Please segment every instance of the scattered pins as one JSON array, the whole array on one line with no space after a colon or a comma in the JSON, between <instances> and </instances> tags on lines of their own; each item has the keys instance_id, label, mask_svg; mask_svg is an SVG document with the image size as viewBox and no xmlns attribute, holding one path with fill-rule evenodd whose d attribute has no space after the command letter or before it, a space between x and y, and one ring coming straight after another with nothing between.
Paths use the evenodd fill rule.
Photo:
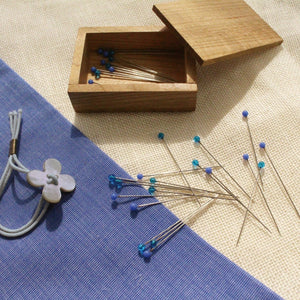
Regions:
<instances>
[{"instance_id":1,"label":"scattered pins","mask_svg":"<svg viewBox=\"0 0 300 300\"><path fill-rule=\"evenodd\" d=\"M144 186L142 187L149 186L148 190L149 194L132 194L122 195L115 193L111 193L111 199L113 202L124 199L128 202L128 200L132 200L146 198L172 198L166 200L137 205L134 202L130 207L130 211L138 211L139 208L144 208L146 207L168 202L184 200L195 200L195 198L216 198L220 199L233 200L231 196L227 194L203 189L187 187L183 185L172 184L156 180L156 178L152 177L150 178L149 182L145 181L121 178L114 175L109 175L110 187L115 188L120 190L121 189L116 187L121 184L122 188L127 182L130 185Z\"/></svg>"},{"instance_id":2,"label":"scattered pins","mask_svg":"<svg viewBox=\"0 0 300 300\"><path fill-rule=\"evenodd\" d=\"M248 202L247 209L251 210L251 205L253 201L253 198L255 194L257 189L257 183L259 174L258 176L257 174L257 178L256 176L255 181L253 186L253 190L251 194L251 196ZM236 243L236 247L238 245L241 238L241 237L245 224L248 214L248 210L246 210L245 213L243 221L238 238ZM248 163L249 157L249 155L247 154L243 154L243 160Z\"/></svg>"},{"instance_id":3,"label":"scattered pins","mask_svg":"<svg viewBox=\"0 0 300 300\"><path fill-rule=\"evenodd\" d=\"M212 168L209 167L205 169L205 173L216 183L224 190L230 195L232 196L233 200L234 200L239 204L254 218L269 232L271 232L265 224L251 211L244 205L236 195L234 195L232 191L223 183L221 181L217 176L213 174L213 172ZM249 198L251 199L250 195ZM200 164L199 167L201 167ZM198 163L199 165L199 162Z\"/></svg>"},{"instance_id":4,"label":"scattered pins","mask_svg":"<svg viewBox=\"0 0 300 300\"><path fill-rule=\"evenodd\" d=\"M272 213L268 203L266 199L263 191L261 187L260 186L258 179L259 175L255 176L253 169L250 164L249 161L249 155L247 154L243 154L243 159L249 169L250 169L251 173L255 180L254 185L253 191L249 200L247 208L250 209L250 207L252 203L253 200L252 200L257 188L258 187L263 198L268 211L276 227L276 228L280 235L281 235L277 224L275 219ZM238 245L239 242L244 228L246 219L248 214L248 211L246 210L243 221L242 225L238 238L236 245ZM265 165L266 164L262 161L261 161L258 163L259 173L264 169Z\"/></svg>"},{"instance_id":5,"label":"scattered pins","mask_svg":"<svg viewBox=\"0 0 300 300\"><path fill-rule=\"evenodd\" d=\"M146 242L139 245L138 248L140 256L148 260L158 248L166 242L173 236L205 207L214 201L218 199L237 203L245 212L242 224L236 245L239 243L245 224L248 214L252 217L264 227L268 232L272 232L252 211L250 206L254 203L253 199L258 188L261 195L278 232L280 233L277 223L272 213L259 181L266 165L263 161L257 161L256 153L254 152L258 173L256 177L254 171L249 163L249 155L244 153L243 158L255 180L253 186L250 196L236 180L201 142L199 136L194 137L194 142L200 145L203 149L218 165L212 168L203 168L196 159L192 161L192 169L183 170L179 165L165 140L165 134L159 133L158 138L165 146L169 154L176 166L178 170L161 173L143 175L142 173L137 174L137 179L117 177L114 174L108 176L110 189L115 189L116 192L111 194L111 200L115 203L126 203L130 202L130 211L135 213L145 208L154 206L160 204L178 201L193 201L197 200L200 206L183 219L176 222ZM206 173L208 177L214 181L224 192L214 191L199 188L191 187L186 176L188 174L199 174L199 171ZM213 169L221 168L233 181L238 188L249 200L247 206L243 203L239 197L214 174ZM260 142L260 147L265 153L284 188L299 218L299 213L274 165L265 149L265 144ZM142 187L148 189L148 193L144 190L140 193L127 194L121 195L120 192L125 186ZM161 177L175 176L178 175L183 179L184 184L176 184L159 179ZM151 199L155 197L157 199L144 203L137 203L132 201L143 199ZM247 122L248 129L252 147L253 147L253 141L249 126ZM243 115L247 120L248 112L244 110Z\"/></svg>"},{"instance_id":6,"label":"scattered pins","mask_svg":"<svg viewBox=\"0 0 300 300\"><path fill-rule=\"evenodd\" d=\"M171 151L167 143L164 138L164 133L160 132L158 135L158 139L160 139L164 144L173 161L176 165L180 173L180 174L184 181L192 192L199 205L201 206L201 205L198 198L197 197L194 193L185 175L182 171L179 165Z\"/></svg>"},{"instance_id":7,"label":"scattered pins","mask_svg":"<svg viewBox=\"0 0 300 300\"><path fill-rule=\"evenodd\" d=\"M217 159L203 144L199 136L195 136L193 140L196 144L200 144L200 145L205 151L205 152L209 154L209 156L213 158L213 159L223 170L233 181L239 188L247 197L250 201L251 197L245 190L235 179L224 167ZM206 173L211 176L212 179L222 188L226 191L248 212L266 229L270 232L270 231L253 213L249 211L247 207L233 194L231 190L227 187L213 174L212 173L212 169L207 167L206 172ZM194 168L195 167L199 166L201 168L198 161L194 160L192 163ZM259 170L259 174L261 174L260 172Z\"/></svg>"},{"instance_id":8,"label":"scattered pins","mask_svg":"<svg viewBox=\"0 0 300 300\"><path fill-rule=\"evenodd\" d=\"M166 172L153 174L144 174L140 173L137 175L137 179L141 180L146 178L157 177L164 177L176 175L183 173L185 174L189 174L194 173L201 170L200 168L196 168L192 167L194 168L192 169L177 171ZM216 169L221 168L218 166L214 166L211 168Z\"/></svg>"},{"instance_id":9,"label":"scattered pins","mask_svg":"<svg viewBox=\"0 0 300 300\"><path fill-rule=\"evenodd\" d=\"M182 228L202 210L210 204L214 199L208 200L205 204L200 207L199 207L193 212L186 216L183 220L179 220L152 238L146 242L138 245L138 249L140 256L144 258L145 259L150 259L150 258L154 252L156 250L173 236Z\"/></svg>"},{"instance_id":10,"label":"scattered pins","mask_svg":"<svg viewBox=\"0 0 300 300\"><path fill-rule=\"evenodd\" d=\"M176 191L177 194L178 192L179 191L183 191L188 192L191 194L198 192L202 192L213 193L213 192L208 190L197 188L191 188L184 185L174 184L163 181L160 181L153 177L150 178L149 181L139 180L133 180L135 179L116 177L115 175L111 174L108 179L109 179L109 185L111 189L115 188L117 190L121 191L123 187L127 185L132 186L150 187L149 188L148 190L150 194L154 195L159 188L160 192L167 191L172 192ZM218 193L221 194L223 193Z\"/></svg>"},{"instance_id":11,"label":"scattered pins","mask_svg":"<svg viewBox=\"0 0 300 300\"><path fill-rule=\"evenodd\" d=\"M181 193L176 194L172 193L168 193L166 194L161 194L155 195L156 198L164 197L168 198L172 197L171 199L155 201L156 202L145 203L143 204L131 203L130 207L130 211L133 212L138 212L139 210L140 209L150 207L156 205L161 204L178 201L195 201L195 196L198 198L214 198L228 200L235 200L229 195L223 195L223 196L217 193L209 195L210 194L191 194L185 193L187 194ZM136 199L147 198L153 198L155 196L150 195L119 195L115 196L113 193L111 197L113 201L115 201L120 198L124 198L128 199L132 198Z\"/></svg>"},{"instance_id":12,"label":"scattered pins","mask_svg":"<svg viewBox=\"0 0 300 300\"><path fill-rule=\"evenodd\" d=\"M259 165L255 149L251 132L248 120L248 116L249 114L247 110L244 110L242 113L243 116L246 122L248 131L251 144L252 149L254 156L256 164L257 168L258 166L258 171L260 171ZM259 172L259 176L262 187L263 187L263 182L261 174L261 172Z\"/></svg>"},{"instance_id":13,"label":"scattered pins","mask_svg":"<svg viewBox=\"0 0 300 300\"><path fill-rule=\"evenodd\" d=\"M267 200L261 187L258 181L256 181L258 187L261 195L263 199L269 213L274 223L279 234L281 235L280 231L274 216L271 210ZM250 164L248 160L246 160L248 166L251 172L252 176L256 179L256 177L254 173L254 171ZM265 167L265 163L262 161L261 160L258 164L259 171L260 170L261 170ZM260 171L259 172L260 175Z\"/></svg>"},{"instance_id":14,"label":"scattered pins","mask_svg":"<svg viewBox=\"0 0 300 300\"><path fill-rule=\"evenodd\" d=\"M250 198L250 196L244 189L235 179L225 168L217 159L203 144L199 136L195 136L193 139L193 140L195 144L199 144L205 152L209 154L209 155L218 165L233 181L245 195L249 198ZM195 166L193 163L193 167L200 167L200 166L196 164ZM197 160L196 162L198 162Z\"/></svg>"},{"instance_id":15,"label":"scattered pins","mask_svg":"<svg viewBox=\"0 0 300 300\"><path fill-rule=\"evenodd\" d=\"M265 153L272 167L280 181L285 191L287 196L295 211L298 217L300 218L300 214L287 189L282 179L274 165L274 164L269 155L266 149L266 144L263 142L262 141L259 145L260 149Z\"/></svg>"}]
</instances>

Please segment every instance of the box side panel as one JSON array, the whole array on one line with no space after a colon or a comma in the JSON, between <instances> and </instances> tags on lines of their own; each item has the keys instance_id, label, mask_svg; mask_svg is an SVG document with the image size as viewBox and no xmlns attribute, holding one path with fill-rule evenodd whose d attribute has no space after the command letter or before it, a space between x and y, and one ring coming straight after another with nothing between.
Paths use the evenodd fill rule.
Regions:
<instances>
[{"instance_id":1,"label":"box side panel","mask_svg":"<svg viewBox=\"0 0 300 300\"><path fill-rule=\"evenodd\" d=\"M144 91L136 92L108 92L104 93L82 92L69 92L69 96L76 112L140 112L144 111L153 112L166 112L193 111L196 107L197 90L189 91L174 92L170 91L166 92L148 92Z\"/></svg>"},{"instance_id":2,"label":"box side panel","mask_svg":"<svg viewBox=\"0 0 300 300\"><path fill-rule=\"evenodd\" d=\"M79 29L75 46L70 76L69 80L69 84L77 84L80 82L84 81L84 74L86 74L86 34L84 30L83 29Z\"/></svg>"}]
</instances>

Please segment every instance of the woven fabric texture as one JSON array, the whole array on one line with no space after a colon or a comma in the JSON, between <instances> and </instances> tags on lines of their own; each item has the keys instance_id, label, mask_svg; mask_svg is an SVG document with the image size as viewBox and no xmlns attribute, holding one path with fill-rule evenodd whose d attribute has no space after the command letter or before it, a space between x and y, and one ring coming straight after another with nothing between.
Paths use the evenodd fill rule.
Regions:
<instances>
[{"instance_id":1,"label":"woven fabric texture","mask_svg":"<svg viewBox=\"0 0 300 300\"><path fill-rule=\"evenodd\" d=\"M0 261L1 299L131 299L151 297L155 299L260 299L280 299L277 295L219 253L188 228L183 229L147 262L138 256L137 245L173 223L177 218L165 208L155 208L132 219L125 208L117 207L113 209L109 196L111 192L107 178L109 174L114 173L122 177L129 176L64 118L38 94L0 60L0 99L2 103L0 113L1 143L2 152L8 150L8 112L22 106L24 115L19 157L23 164L32 169L40 169L43 161L50 157L54 157L62 163L64 173L72 174L76 178L77 184L76 191L69 195L64 196L61 203L50 208L41 225L22 238L14 239L0 238L1 257ZM24 176L17 174L12 179L1 200L1 221L5 226L14 227L21 226L30 215L41 193L28 185ZM5 165L6 154L0 157L1 165ZM131 192L139 194L140 188L135 187Z\"/></svg>"},{"instance_id":2,"label":"woven fabric texture","mask_svg":"<svg viewBox=\"0 0 300 300\"><path fill-rule=\"evenodd\" d=\"M267 149L299 210L300 206L299 193L300 139L299 135L300 121L300 54L300 2L296 0L285 1L277 0L245 0L284 40L282 46L198 69L198 85L197 110L191 113L135 113L113 114L75 114L67 94L67 88L78 27L88 26L138 26L163 24L152 11L153 1L147 0L84 1L48 0L43 1L1 0L0 5L0 57L8 64L64 116L133 177L138 173L158 173L177 169L166 149L156 138L158 132L163 131L172 152L182 169L190 168L192 159L197 158L203 166L214 163L199 148L195 148L191 141L194 135L200 135L204 144L226 167L239 181L247 191L252 191L253 179L240 156L247 151L254 162L246 124L242 119L241 112L246 108L249 112L249 121L255 145L262 141L267 142ZM243 211L234 206L222 203L213 206L190 224L192 230L227 257L277 293L286 299L298 299L300 289L300 222L284 193L267 160L264 181L265 194L281 232L281 237L277 232L257 190L253 210L273 230L271 235L266 234L252 219L248 218L239 246L235 246L243 218ZM179 218L194 210L196 203L177 204L167 205ZM189 176L188 180L192 186L200 186L199 177ZM165 224L160 217L160 210L156 210L157 227ZM201 184L213 187L201 176ZM258 152L259 159L265 159L262 153ZM184 183L179 179L174 177L175 182ZM171 255L163 248L164 255Z\"/></svg>"}]
</instances>

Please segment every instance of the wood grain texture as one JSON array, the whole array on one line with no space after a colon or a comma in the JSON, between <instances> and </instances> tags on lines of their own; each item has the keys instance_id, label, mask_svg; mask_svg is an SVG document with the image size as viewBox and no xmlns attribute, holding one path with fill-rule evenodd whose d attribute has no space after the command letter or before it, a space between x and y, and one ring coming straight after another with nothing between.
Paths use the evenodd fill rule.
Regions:
<instances>
[{"instance_id":1,"label":"wood grain texture","mask_svg":"<svg viewBox=\"0 0 300 300\"><path fill-rule=\"evenodd\" d=\"M130 91L126 88L123 90L116 91L112 89L108 91L84 91L82 92L78 91L78 86L70 86L68 92L74 108L76 112L157 112L167 112L190 111L195 110L196 103L197 89L183 88L164 90L163 89L154 91L149 87L149 91L146 89L138 89Z\"/></svg>"},{"instance_id":2,"label":"wood grain texture","mask_svg":"<svg viewBox=\"0 0 300 300\"><path fill-rule=\"evenodd\" d=\"M82 66L82 61L86 55L86 45L85 47L86 32L85 28L79 28L77 36L76 44L74 52L73 59L70 76L69 79L69 84L78 84L80 81L80 77Z\"/></svg>"},{"instance_id":3,"label":"wood grain texture","mask_svg":"<svg viewBox=\"0 0 300 300\"><path fill-rule=\"evenodd\" d=\"M169 30L164 27L104 27L88 28L79 29L73 60L68 91L72 104L76 112L149 111L191 111L196 109L197 86L195 82L196 67L195 60L191 58L184 48ZM88 84L89 79L95 80L94 75L89 71L92 66L99 67L101 58L96 51L99 47L116 49L115 59L119 57L155 70L174 79L176 83L162 83L138 82L127 80L118 80L110 78L101 78L97 84ZM161 50L166 52L153 55L145 54L141 55L118 53L117 49L121 50L144 49L150 49Z\"/></svg>"},{"instance_id":4,"label":"wood grain texture","mask_svg":"<svg viewBox=\"0 0 300 300\"><path fill-rule=\"evenodd\" d=\"M183 0L174 2L158 4L153 6L153 10L172 32L188 47L200 64L206 65L210 64L254 51L254 50L277 45L282 42L282 38L266 23L242 0Z\"/></svg>"}]
</instances>

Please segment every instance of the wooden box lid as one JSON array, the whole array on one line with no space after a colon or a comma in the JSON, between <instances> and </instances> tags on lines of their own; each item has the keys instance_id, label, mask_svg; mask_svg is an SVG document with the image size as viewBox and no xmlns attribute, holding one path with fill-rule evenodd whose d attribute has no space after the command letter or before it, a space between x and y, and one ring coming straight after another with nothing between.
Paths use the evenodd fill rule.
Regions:
<instances>
[{"instance_id":1,"label":"wooden box lid","mask_svg":"<svg viewBox=\"0 0 300 300\"><path fill-rule=\"evenodd\" d=\"M157 4L153 6L153 10L166 25L188 48L200 64L207 65L247 53L259 48L264 48L277 45L282 43L282 38L265 22L242 0L182 0L173 2Z\"/></svg>"}]
</instances>

